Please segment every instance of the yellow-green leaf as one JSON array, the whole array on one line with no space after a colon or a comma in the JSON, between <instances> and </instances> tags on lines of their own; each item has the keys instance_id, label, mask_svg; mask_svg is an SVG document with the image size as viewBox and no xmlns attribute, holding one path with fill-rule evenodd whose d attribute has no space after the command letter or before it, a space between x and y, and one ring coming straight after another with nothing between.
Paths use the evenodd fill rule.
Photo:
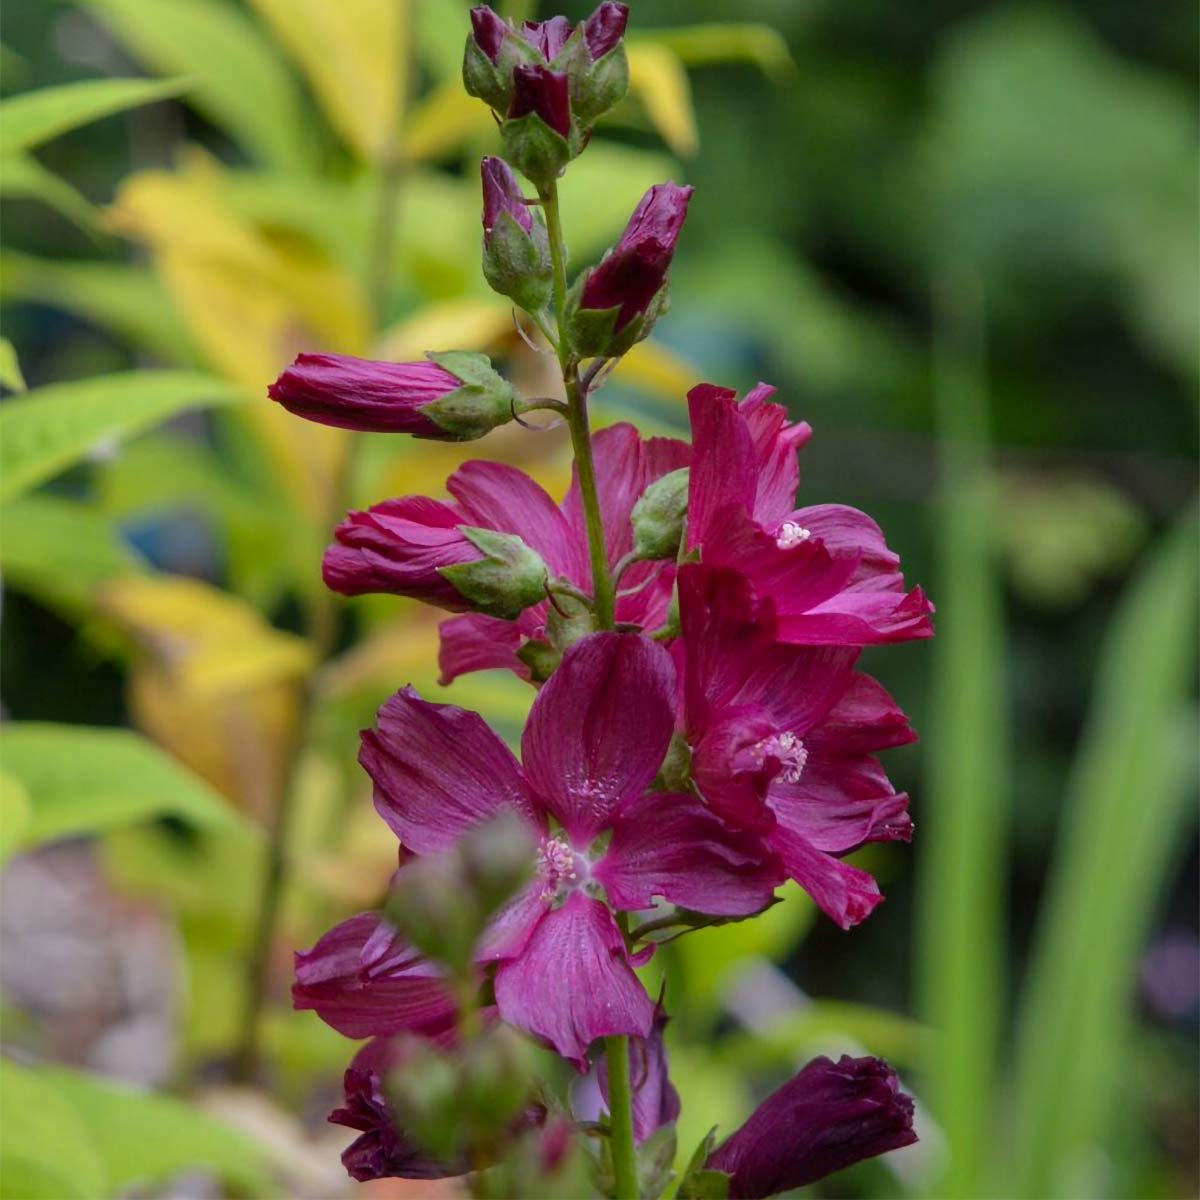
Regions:
<instances>
[{"instance_id":1,"label":"yellow-green leaf","mask_svg":"<svg viewBox=\"0 0 1200 1200\"><path fill-rule=\"evenodd\" d=\"M106 439L128 437L190 407L233 403L245 397L240 391L224 381L197 372L143 371L116 374L43 387L6 402L0 409L0 499L8 500L65 469Z\"/></svg>"},{"instance_id":2,"label":"yellow-green leaf","mask_svg":"<svg viewBox=\"0 0 1200 1200\"><path fill-rule=\"evenodd\" d=\"M631 94L641 101L648 118L670 148L680 156L690 156L698 147L698 135L692 101L690 84L684 64L672 50L661 44L644 42L630 45L628 49Z\"/></svg>"},{"instance_id":3,"label":"yellow-green leaf","mask_svg":"<svg viewBox=\"0 0 1200 1200\"><path fill-rule=\"evenodd\" d=\"M783 77L794 71L795 65L786 42L776 29L764 24L711 23L672 29L659 29L638 34L630 40L634 46L649 43L669 48L688 67L741 61L753 64L771 77Z\"/></svg>"},{"instance_id":4,"label":"yellow-green leaf","mask_svg":"<svg viewBox=\"0 0 1200 1200\"><path fill-rule=\"evenodd\" d=\"M15 349L8 337L0 337L0 384L15 392L23 392L27 390L26 385Z\"/></svg>"},{"instance_id":5,"label":"yellow-green leaf","mask_svg":"<svg viewBox=\"0 0 1200 1200\"><path fill-rule=\"evenodd\" d=\"M336 130L363 158L376 162L391 152L399 125L406 86L410 16L409 0L256 0L250 0L309 79L316 96Z\"/></svg>"},{"instance_id":6,"label":"yellow-green leaf","mask_svg":"<svg viewBox=\"0 0 1200 1200\"><path fill-rule=\"evenodd\" d=\"M77 82L20 94L0 101L0 154L5 155L32 148L70 130L115 113L180 94L188 85L188 80L101 79Z\"/></svg>"},{"instance_id":7,"label":"yellow-green leaf","mask_svg":"<svg viewBox=\"0 0 1200 1200\"><path fill-rule=\"evenodd\" d=\"M95 210L85 197L67 182L45 168L30 155L19 151L5 152L0 162L0 195L11 198L37 200L49 206L66 219L90 232L95 219Z\"/></svg>"}]
</instances>

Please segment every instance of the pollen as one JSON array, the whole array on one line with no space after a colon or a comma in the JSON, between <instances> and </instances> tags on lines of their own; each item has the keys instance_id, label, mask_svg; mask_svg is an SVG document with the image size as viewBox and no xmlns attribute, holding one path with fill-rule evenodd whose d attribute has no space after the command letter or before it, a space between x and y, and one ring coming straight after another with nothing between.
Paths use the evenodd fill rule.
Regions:
<instances>
[{"instance_id":1,"label":"pollen","mask_svg":"<svg viewBox=\"0 0 1200 1200\"><path fill-rule=\"evenodd\" d=\"M802 543L811 537L811 531L795 522L790 520L782 523L776 535L776 545L782 549L790 549Z\"/></svg>"},{"instance_id":2,"label":"pollen","mask_svg":"<svg viewBox=\"0 0 1200 1200\"><path fill-rule=\"evenodd\" d=\"M564 838L558 835L543 840L538 852L538 872L543 881L541 899L550 901L577 887L581 880L580 859Z\"/></svg>"},{"instance_id":3,"label":"pollen","mask_svg":"<svg viewBox=\"0 0 1200 1200\"><path fill-rule=\"evenodd\" d=\"M808 753L801 739L792 731L782 731L763 739L754 746L752 753L756 765L761 767L769 757L776 760L782 765L778 777L784 783L796 784L800 781L808 759Z\"/></svg>"}]
</instances>

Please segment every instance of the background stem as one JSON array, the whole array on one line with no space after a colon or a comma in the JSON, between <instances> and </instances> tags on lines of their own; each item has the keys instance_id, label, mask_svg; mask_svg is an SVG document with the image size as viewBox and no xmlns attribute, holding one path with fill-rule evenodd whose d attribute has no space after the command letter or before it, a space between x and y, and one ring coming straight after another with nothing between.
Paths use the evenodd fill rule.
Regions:
<instances>
[{"instance_id":1,"label":"background stem","mask_svg":"<svg viewBox=\"0 0 1200 1200\"><path fill-rule=\"evenodd\" d=\"M605 1044L608 1073L611 1136L610 1137L615 1179L615 1200L637 1200L639 1195L632 1121L632 1102L630 1082L628 1038L624 1036L607 1037Z\"/></svg>"}]
</instances>

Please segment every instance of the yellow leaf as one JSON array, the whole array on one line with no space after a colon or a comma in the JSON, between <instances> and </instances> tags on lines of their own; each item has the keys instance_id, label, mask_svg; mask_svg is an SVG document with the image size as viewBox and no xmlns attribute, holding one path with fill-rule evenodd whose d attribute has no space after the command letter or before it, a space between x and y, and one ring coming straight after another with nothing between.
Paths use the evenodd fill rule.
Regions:
<instances>
[{"instance_id":1,"label":"yellow leaf","mask_svg":"<svg viewBox=\"0 0 1200 1200\"><path fill-rule=\"evenodd\" d=\"M392 152L406 90L411 16L409 0L252 0L253 7L263 16L305 74L333 127L364 159L378 162Z\"/></svg>"},{"instance_id":2,"label":"yellow leaf","mask_svg":"<svg viewBox=\"0 0 1200 1200\"><path fill-rule=\"evenodd\" d=\"M247 604L201 581L177 576L129 576L105 585L97 595L101 612L120 626L169 674L177 689L203 698L244 691L264 684L295 679L312 669L312 650L304 639L272 628Z\"/></svg>"},{"instance_id":3,"label":"yellow leaf","mask_svg":"<svg viewBox=\"0 0 1200 1200\"><path fill-rule=\"evenodd\" d=\"M649 119L671 149L680 156L689 156L698 149L698 136L689 80L683 63L674 52L662 45L643 42L628 46L631 92L642 104Z\"/></svg>"},{"instance_id":4,"label":"yellow leaf","mask_svg":"<svg viewBox=\"0 0 1200 1200\"><path fill-rule=\"evenodd\" d=\"M646 341L638 344L620 361L614 371L613 378L626 385L680 404L685 402L688 390L702 380L698 368L658 343Z\"/></svg>"},{"instance_id":5,"label":"yellow leaf","mask_svg":"<svg viewBox=\"0 0 1200 1200\"><path fill-rule=\"evenodd\" d=\"M425 97L412 113L404 133L404 153L409 160L421 161L448 156L470 142L496 138L496 124L486 104L466 93L460 80L456 78L442 85Z\"/></svg>"},{"instance_id":6,"label":"yellow leaf","mask_svg":"<svg viewBox=\"0 0 1200 1200\"><path fill-rule=\"evenodd\" d=\"M489 350L497 341L513 333L512 305L504 300L483 298L452 300L426 306L382 334L375 350L379 357L396 362L421 358L427 350L461 349L468 350Z\"/></svg>"}]
</instances>

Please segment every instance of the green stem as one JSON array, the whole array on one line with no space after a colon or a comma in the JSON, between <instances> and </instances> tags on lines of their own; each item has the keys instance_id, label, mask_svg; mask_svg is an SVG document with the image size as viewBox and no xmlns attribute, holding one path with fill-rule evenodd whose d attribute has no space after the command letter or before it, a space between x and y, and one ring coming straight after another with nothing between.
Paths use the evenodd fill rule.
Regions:
<instances>
[{"instance_id":1,"label":"green stem","mask_svg":"<svg viewBox=\"0 0 1200 1200\"><path fill-rule=\"evenodd\" d=\"M539 193L546 219L552 260L554 305L558 329L557 351L564 382L567 404L566 418L570 431L586 525L593 584L594 613L599 629L611 629L614 625L614 587L610 571L596 482L587 408L587 390L580 381L577 359L570 352L566 323L566 252L561 223L557 183L552 181Z\"/></svg>"},{"instance_id":2,"label":"green stem","mask_svg":"<svg viewBox=\"0 0 1200 1200\"><path fill-rule=\"evenodd\" d=\"M607 1037L605 1044L608 1074L611 1134L610 1138L615 1180L614 1200L638 1200L639 1195L632 1121L632 1102L630 1078L628 1040L625 1036Z\"/></svg>"}]
</instances>

